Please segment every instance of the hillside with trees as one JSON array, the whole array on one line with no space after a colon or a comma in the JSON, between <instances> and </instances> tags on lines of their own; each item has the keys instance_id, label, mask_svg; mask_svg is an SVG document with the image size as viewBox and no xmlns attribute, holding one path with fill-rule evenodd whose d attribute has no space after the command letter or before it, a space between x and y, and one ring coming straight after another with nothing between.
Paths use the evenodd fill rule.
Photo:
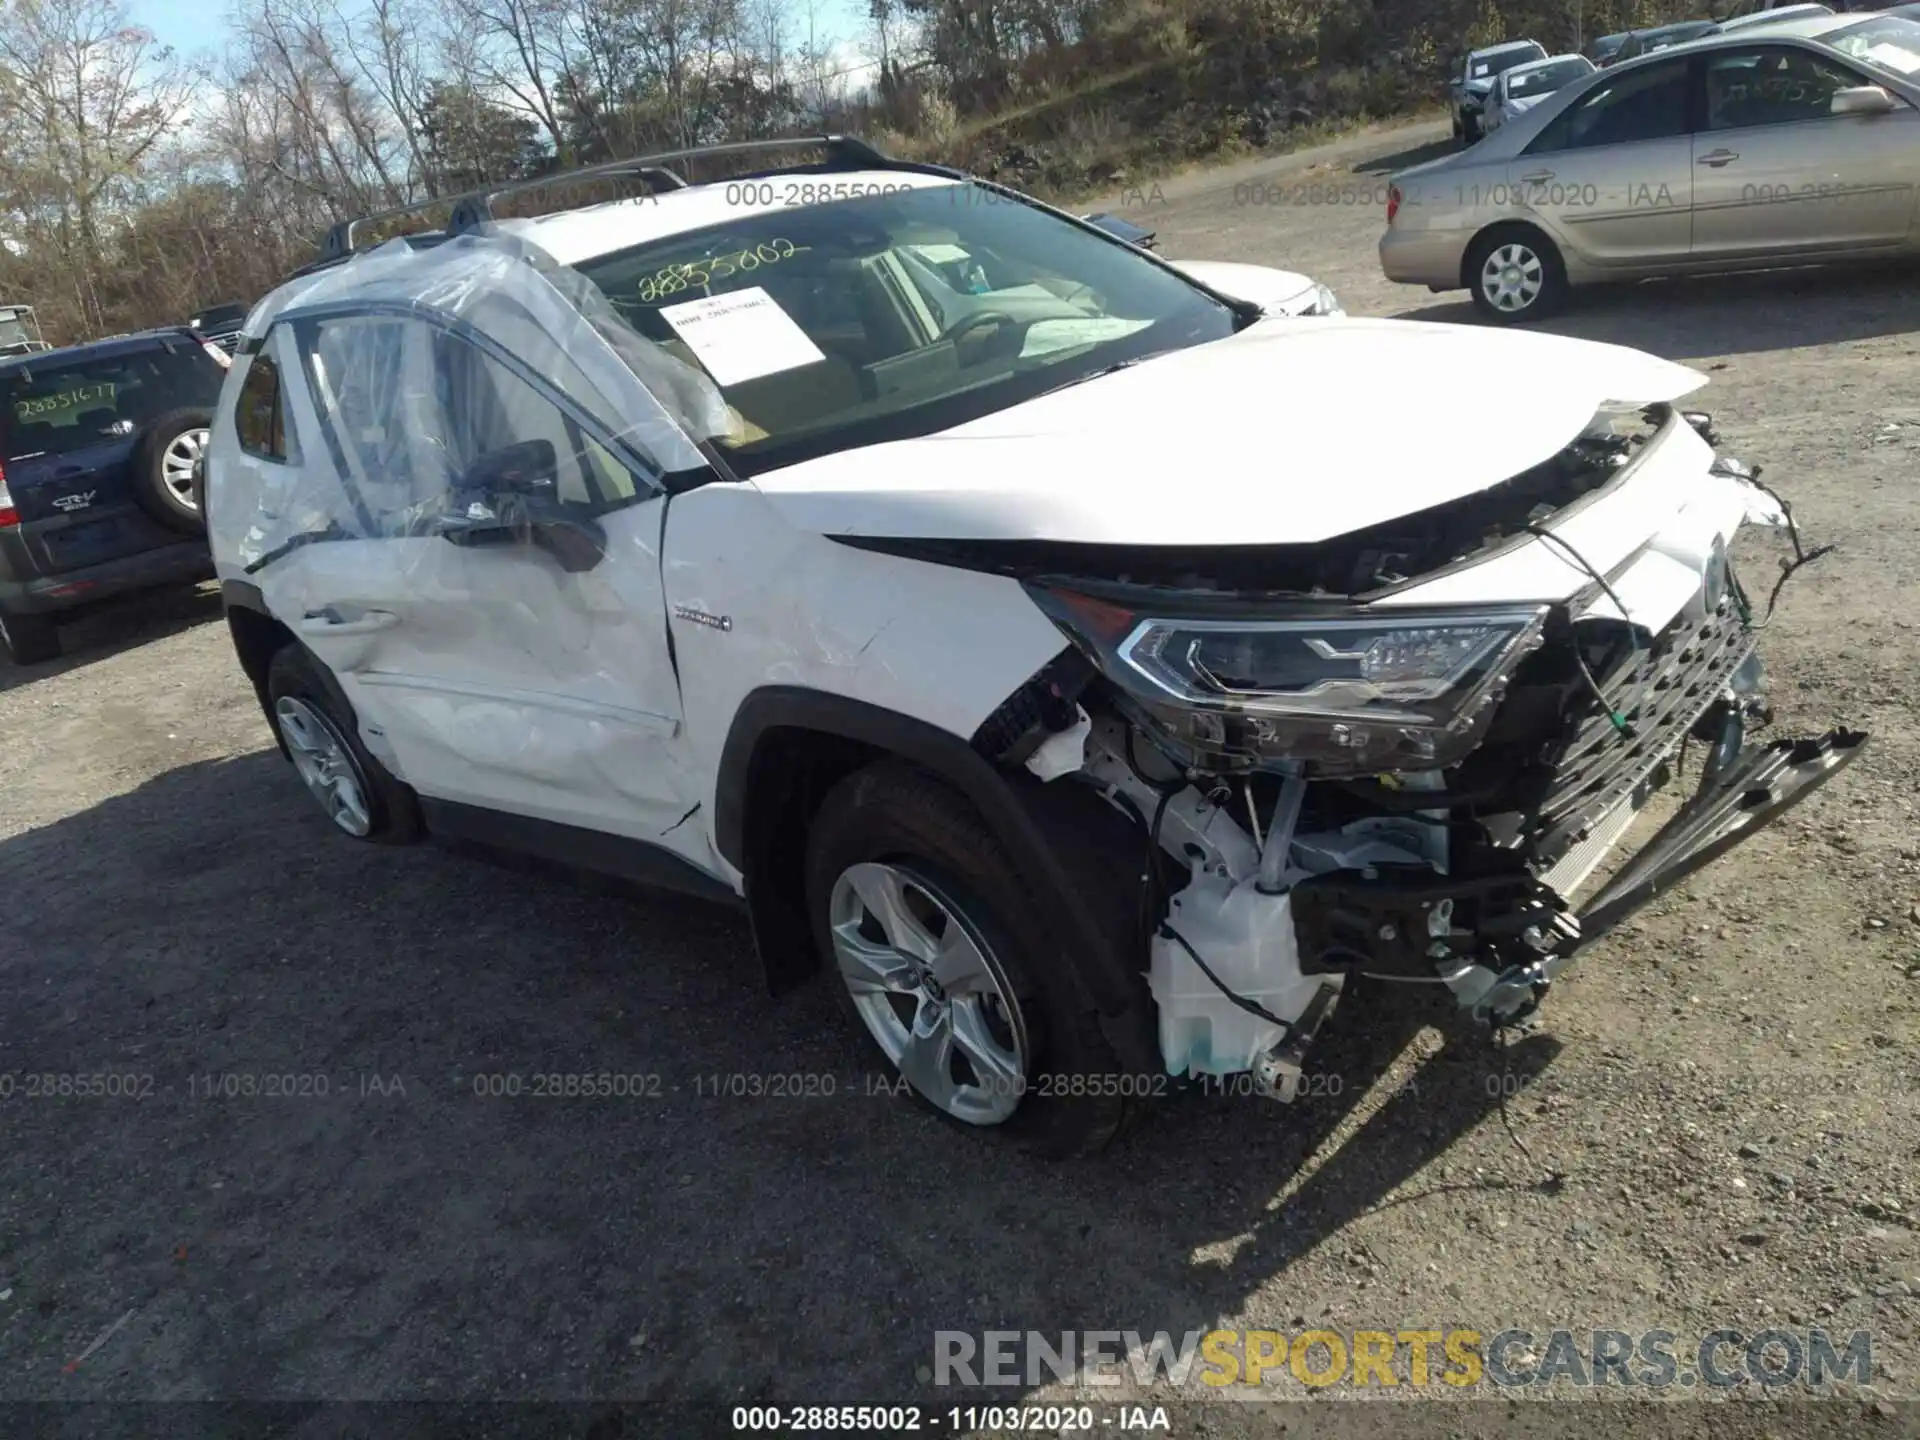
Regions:
<instances>
[{"instance_id":1,"label":"hillside with trees","mask_svg":"<svg viewBox=\"0 0 1920 1440\"><path fill-rule=\"evenodd\" d=\"M826 44L806 0L242 0L223 54L185 58L158 45L118 0L0 0L0 303L32 303L56 343L179 319L204 303L255 299L315 253L315 240L335 219L647 150L831 129L858 132L899 153L958 163L1047 196L1074 196L1227 151L1284 146L1307 131L1415 110L1442 98L1444 61L1468 47L1520 35L1570 49L1597 34L1693 13L1666 0L1058 0L874 0L856 48Z\"/></svg>"}]
</instances>

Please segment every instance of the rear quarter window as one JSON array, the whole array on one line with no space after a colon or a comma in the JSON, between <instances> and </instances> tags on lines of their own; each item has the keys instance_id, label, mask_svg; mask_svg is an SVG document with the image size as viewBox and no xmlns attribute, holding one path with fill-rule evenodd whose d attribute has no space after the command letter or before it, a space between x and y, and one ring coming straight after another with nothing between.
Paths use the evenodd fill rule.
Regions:
<instances>
[{"instance_id":1,"label":"rear quarter window","mask_svg":"<svg viewBox=\"0 0 1920 1440\"><path fill-rule=\"evenodd\" d=\"M280 375L277 363L269 352L263 350L253 357L240 388L235 407L235 422L238 441L242 450L258 458L281 462L289 459Z\"/></svg>"},{"instance_id":2,"label":"rear quarter window","mask_svg":"<svg viewBox=\"0 0 1920 1440\"><path fill-rule=\"evenodd\" d=\"M217 397L224 372L196 343L183 338L172 351L161 345L99 357L50 357L0 374L0 423L6 426L4 450L8 458L67 453L141 430L165 413L182 408L210 408Z\"/></svg>"}]
</instances>

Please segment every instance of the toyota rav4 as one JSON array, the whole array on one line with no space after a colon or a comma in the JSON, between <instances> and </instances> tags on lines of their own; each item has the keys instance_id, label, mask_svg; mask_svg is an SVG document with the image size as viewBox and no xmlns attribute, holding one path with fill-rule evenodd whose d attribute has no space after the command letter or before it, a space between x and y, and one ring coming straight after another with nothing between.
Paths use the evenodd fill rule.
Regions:
<instances>
[{"instance_id":1,"label":"toyota rav4","mask_svg":"<svg viewBox=\"0 0 1920 1440\"><path fill-rule=\"evenodd\" d=\"M287 759L341 832L380 843L436 833L742 904L775 991L821 968L884 1062L938 1113L1057 1154L1104 1142L1136 1099L1196 1077L1249 1076L1249 1088L1290 1099L1313 1035L1357 976L1421 982L1491 1027L1528 1016L1566 965L1639 905L1748 836L1859 753L1860 732L1752 742L1767 713L1753 602L1728 553L1748 519L1803 560L1791 514L1680 400L1704 382L1694 370L1608 344L1342 316L1311 281L1250 265L1175 264L1008 189L835 139L820 163L691 185L662 156L629 165L647 194L531 219L494 220L491 194L464 198L438 241L375 247L287 284L251 314L216 414L207 475L209 522L234 644ZM1493 427L1477 379L1492 366L1511 379ZM1698 761L1679 796L1669 790L1690 735Z\"/></svg>"}]
</instances>

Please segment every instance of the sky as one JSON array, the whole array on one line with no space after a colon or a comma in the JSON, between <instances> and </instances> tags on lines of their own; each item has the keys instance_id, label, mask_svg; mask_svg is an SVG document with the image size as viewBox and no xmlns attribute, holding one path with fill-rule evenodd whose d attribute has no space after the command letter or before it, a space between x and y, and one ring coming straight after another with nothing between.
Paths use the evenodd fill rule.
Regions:
<instances>
[{"instance_id":1,"label":"sky","mask_svg":"<svg viewBox=\"0 0 1920 1440\"><path fill-rule=\"evenodd\" d=\"M133 22L152 31L161 43L171 46L184 55L203 50L218 50L231 31L227 20L228 0L129 0ZM850 45L860 40L866 25L864 0L816 0L816 23L822 32L822 39L835 38ZM804 0L794 6L797 14L804 12Z\"/></svg>"},{"instance_id":2,"label":"sky","mask_svg":"<svg viewBox=\"0 0 1920 1440\"><path fill-rule=\"evenodd\" d=\"M223 4L214 0L132 0L130 11L133 23L152 31L161 43L186 55L202 49L217 49L224 41L228 32Z\"/></svg>"}]
</instances>

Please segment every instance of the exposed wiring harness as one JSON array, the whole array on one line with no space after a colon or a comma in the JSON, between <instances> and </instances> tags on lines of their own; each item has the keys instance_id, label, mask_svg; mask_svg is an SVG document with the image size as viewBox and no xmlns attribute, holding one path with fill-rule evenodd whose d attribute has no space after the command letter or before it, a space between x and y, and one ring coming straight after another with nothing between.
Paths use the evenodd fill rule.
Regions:
<instances>
[{"instance_id":1,"label":"exposed wiring harness","mask_svg":"<svg viewBox=\"0 0 1920 1440\"><path fill-rule=\"evenodd\" d=\"M1283 1039L1292 1034L1294 1026L1255 1001L1233 991L1210 968L1191 944L1169 923L1169 922L1162 920L1159 933L1180 945L1202 973L1229 1002L1251 1015L1280 1027Z\"/></svg>"},{"instance_id":2,"label":"exposed wiring harness","mask_svg":"<svg viewBox=\"0 0 1920 1440\"><path fill-rule=\"evenodd\" d=\"M1742 612L1742 618L1750 630L1757 632L1765 628L1770 621L1779 597L1786 583L1799 569L1832 552L1837 547L1832 543L1816 547L1809 551L1804 548L1790 502L1760 480L1762 467L1755 465L1748 474L1738 476L1772 499L1780 508L1794 553L1792 560L1784 558L1779 561L1781 573L1769 596L1765 612L1757 622L1752 618L1751 607L1737 583L1731 587Z\"/></svg>"},{"instance_id":3,"label":"exposed wiring harness","mask_svg":"<svg viewBox=\"0 0 1920 1440\"><path fill-rule=\"evenodd\" d=\"M1160 883L1160 832L1166 811L1180 784L1163 787L1147 835L1148 882L1145 898L1145 933L1155 933L1172 940L1182 948L1209 982L1232 1004L1255 1017L1280 1027L1283 1037L1291 1036L1295 1026L1255 1001L1234 991L1223 982L1196 950L1161 914L1163 900Z\"/></svg>"},{"instance_id":4,"label":"exposed wiring harness","mask_svg":"<svg viewBox=\"0 0 1920 1440\"><path fill-rule=\"evenodd\" d=\"M1551 544L1594 580L1603 593L1614 605L1629 628L1636 654L1643 656L1636 665L1637 706L1644 701L1645 667L1652 657L1651 649L1642 645L1638 626L1632 621L1629 611L1604 575L1568 541L1536 522L1528 524L1526 529L1540 539ZM1637 733L1629 717L1614 708L1595 678L1576 639L1573 649L1576 662L1583 678L1612 725L1623 739L1637 739Z\"/></svg>"},{"instance_id":5,"label":"exposed wiring harness","mask_svg":"<svg viewBox=\"0 0 1920 1440\"><path fill-rule=\"evenodd\" d=\"M1507 1028L1496 1026L1489 1031L1489 1038L1500 1064L1500 1078L1498 1084L1498 1105L1500 1118L1507 1135L1516 1148L1531 1161L1532 1153L1519 1134L1509 1114L1508 1097L1513 1087L1513 1072L1509 1050Z\"/></svg>"}]
</instances>

